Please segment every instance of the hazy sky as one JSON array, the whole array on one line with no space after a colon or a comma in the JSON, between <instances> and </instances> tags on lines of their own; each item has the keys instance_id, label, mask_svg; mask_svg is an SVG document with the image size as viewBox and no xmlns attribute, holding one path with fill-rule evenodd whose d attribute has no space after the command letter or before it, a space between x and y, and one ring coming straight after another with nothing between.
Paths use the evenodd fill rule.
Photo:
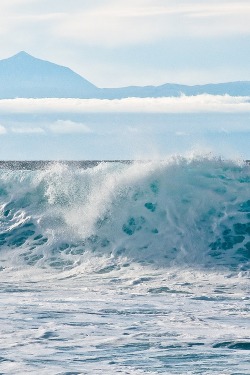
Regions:
<instances>
[{"instance_id":1,"label":"hazy sky","mask_svg":"<svg viewBox=\"0 0 250 375\"><path fill-rule=\"evenodd\" d=\"M58 159L139 159L164 158L171 154L184 154L196 151L203 153L211 152L216 155L242 159L249 159L250 132L249 133L250 103L249 97L238 97L201 95L195 97L163 98L130 98L119 100L77 99L24 99L0 100L0 159L15 160Z\"/></svg>"},{"instance_id":2,"label":"hazy sky","mask_svg":"<svg viewBox=\"0 0 250 375\"><path fill-rule=\"evenodd\" d=\"M37 57L49 60L62 65L68 66L95 84L100 87L112 87L137 84L142 85L175 82L188 84L242 80L250 80L250 0L244 0L51 0L0 0L0 59L5 58L23 50Z\"/></svg>"}]
</instances>

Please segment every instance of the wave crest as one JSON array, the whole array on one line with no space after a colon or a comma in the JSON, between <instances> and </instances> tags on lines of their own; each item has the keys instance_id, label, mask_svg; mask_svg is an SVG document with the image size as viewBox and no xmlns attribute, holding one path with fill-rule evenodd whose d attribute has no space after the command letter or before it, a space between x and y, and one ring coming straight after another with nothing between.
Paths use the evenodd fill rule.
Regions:
<instances>
[{"instance_id":1,"label":"wave crest","mask_svg":"<svg viewBox=\"0 0 250 375\"><path fill-rule=\"evenodd\" d=\"M190 158L176 157L164 161L125 163L103 163L85 170L56 163L43 171L20 171L0 170L1 228L0 234L1 256L11 262L64 269L86 261L87 257L108 256L115 263L125 259L156 266L186 265L194 267L216 267L220 266L245 269L249 263L250 253L250 204L249 187L250 179L249 166L244 163L238 163L212 158Z\"/></svg>"}]
</instances>

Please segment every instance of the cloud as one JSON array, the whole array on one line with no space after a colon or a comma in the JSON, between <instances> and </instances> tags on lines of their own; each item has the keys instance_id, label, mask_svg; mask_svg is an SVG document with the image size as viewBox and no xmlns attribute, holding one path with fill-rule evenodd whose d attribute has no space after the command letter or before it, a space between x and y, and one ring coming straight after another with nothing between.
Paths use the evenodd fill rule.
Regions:
<instances>
[{"instance_id":1,"label":"cloud","mask_svg":"<svg viewBox=\"0 0 250 375\"><path fill-rule=\"evenodd\" d=\"M88 134L86 133L91 133L91 129L89 127L82 123L75 122L68 120L57 120L56 122L48 126L48 128L51 132L59 134L64 134L81 133Z\"/></svg>"},{"instance_id":2,"label":"cloud","mask_svg":"<svg viewBox=\"0 0 250 375\"><path fill-rule=\"evenodd\" d=\"M182 131L178 131L174 134L177 136L181 136L180 137L184 136L184 137L188 135L189 135L189 133Z\"/></svg>"},{"instance_id":3,"label":"cloud","mask_svg":"<svg viewBox=\"0 0 250 375\"><path fill-rule=\"evenodd\" d=\"M9 33L14 34L21 40L27 37L32 41L32 37L28 33L34 34L35 39L43 37L48 43L47 38L63 42L72 41L79 42L90 45L113 46L128 44L146 43L158 40L166 39L172 36L192 35L194 37L242 34L250 34L249 24L250 20L250 7L249 0L224 0L218 1L212 0L208 1L188 0L115 0L93 1L89 4L85 1L74 0L70 2L63 0L54 0L52 6L47 0L34 2L30 0L1 0L0 34L5 35Z\"/></svg>"},{"instance_id":4,"label":"cloud","mask_svg":"<svg viewBox=\"0 0 250 375\"><path fill-rule=\"evenodd\" d=\"M44 133L44 129L43 129L40 127L29 127L20 126L16 127L11 127L11 129L10 129L12 133L21 134L40 134Z\"/></svg>"},{"instance_id":5,"label":"cloud","mask_svg":"<svg viewBox=\"0 0 250 375\"><path fill-rule=\"evenodd\" d=\"M87 44L93 44L110 46L114 46L124 44L130 44L147 43L172 37L188 35L198 38L206 36L211 36L243 34L249 34L250 10L250 5L248 1L236 1L232 0L216 2L212 0L210 3L206 2L187 0L186 1L162 0L151 1L129 0L125 2L117 0L115 1L107 1L102 5L96 6L86 10L79 9L73 14L70 12L64 14L55 25L53 30L57 37L81 41Z\"/></svg>"},{"instance_id":6,"label":"cloud","mask_svg":"<svg viewBox=\"0 0 250 375\"><path fill-rule=\"evenodd\" d=\"M24 113L35 113L39 114L48 113L74 113L78 114L91 113L189 113L212 112L232 113L236 112L250 112L250 97L236 97L225 95L226 96L202 94L204 95L192 96L171 97L157 98L131 98L110 100L106 99L58 99L54 98L40 99L6 99L0 100L0 114L13 113L19 114ZM59 120L50 126L51 131L56 132L66 133L70 131L85 133L91 132L90 129L84 124L68 121Z\"/></svg>"},{"instance_id":7,"label":"cloud","mask_svg":"<svg viewBox=\"0 0 250 375\"><path fill-rule=\"evenodd\" d=\"M2 135L7 133L6 128L2 125L0 125L0 135Z\"/></svg>"}]
</instances>

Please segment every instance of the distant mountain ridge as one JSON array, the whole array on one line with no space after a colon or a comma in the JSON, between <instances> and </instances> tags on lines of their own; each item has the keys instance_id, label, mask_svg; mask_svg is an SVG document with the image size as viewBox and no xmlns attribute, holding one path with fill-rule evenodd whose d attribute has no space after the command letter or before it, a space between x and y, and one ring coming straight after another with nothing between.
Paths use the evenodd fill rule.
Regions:
<instances>
[{"instance_id":1,"label":"distant mountain ridge","mask_svg":"<svg viewBox=\"0 0 250 375\"><path fill-rule=\"evenodd\" d=\"M129 97L169 97L173 96L177 97L183 94L188 96L195 95L204 94L242 96L250 96L250 82L246 81L188 86L189 85L173 84L168 83L158 86L147 86L143 87L137 86L133 86L117 88L99 88L70 69L66 67L36 58L23 51L9 58L0 61L0 99L15 98L88 98L115 99L119 99Z\"/></svg>"}]
</instances>

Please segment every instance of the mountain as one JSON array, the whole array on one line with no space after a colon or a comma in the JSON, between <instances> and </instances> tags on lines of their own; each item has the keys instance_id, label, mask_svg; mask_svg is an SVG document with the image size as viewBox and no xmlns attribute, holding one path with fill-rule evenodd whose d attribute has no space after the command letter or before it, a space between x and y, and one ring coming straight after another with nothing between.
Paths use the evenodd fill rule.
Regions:
<instances>
[{"instance_id":1,"label":"mountain","mask_svg":"<svg viewBox=\"0 0 250 375\"><path fill-rule=\"evenodd\" d=\"M36 58L23 51L11 57L0 61L0 99L7 98L14 98L18 97L33 98L55 97L60 98L94 98L119 99L129 97L162 97L179 96L183 94L188 96L193 95L204 94L223 95L228 94L234 96L250 96L250 82L246 81L224 83L200 85L192 86L168 83L160 86L144 86L146 87L133 86L118 88L99 88L71 70L69 68Z\"/></svg>"},{"instance_id":2,"label":"mountain","mask_svg":"<svg viewBox=\"0 0 250 375\"><path fill-rule=\"evenodd\" d=\"M182 95L190 96L203 94L220 95L245 96L250 96L250 81L238 81L240 82L235 82L212 84L198 85L192 86L177 84L166 84L159 86L148 86L142 87L134 86L112 89L102 89L100 93L100 97L105 98L113 99L117 98L117 99L129 97L173 97L178 97Z\"/></svg>"},{"instance_id":3,"label":"mountain","mask_svg":"<svg viewBox=\"0 0 250 375\"><path fill-rule=\"evenodd\" d=\"M11 57L0 61L0 98L31 97L35 98L48 97L83 97L93 95L98 88L68 68L46 61L34 57L23 51Z\"/></svg>"}]
</instances>

